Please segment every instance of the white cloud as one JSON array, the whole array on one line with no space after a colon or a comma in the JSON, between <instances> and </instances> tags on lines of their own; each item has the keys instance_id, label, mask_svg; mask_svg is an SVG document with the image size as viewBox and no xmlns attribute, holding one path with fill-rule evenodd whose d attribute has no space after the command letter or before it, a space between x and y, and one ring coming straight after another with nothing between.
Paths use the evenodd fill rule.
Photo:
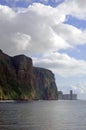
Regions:
<instances>
[{"instance_id":1,"label":"white cloud","mask_svg":"<svg viewBox=\"0 0 86 130\"><path fill-rule=\"evenodd\" d=\"M3 20L8 20L14 17L15 17L15 13L12 9L7 6L0 5L0 21Z\"/></svg>"},{"instance_id":2,"label":"white cloud","mask_svg":"<svg viewBox=\"0 0 86 130\"><path fill-rule=\"evenodd\" d=\"M86 19L86 0L80 1L82 0L65 0L65 2L61 4L58 8L58 10L61 10L62 8L62 11L60 11L66 15L69 14L76 17L80 19Z\"/></svg>"},{"instance_id":3,"label":"white cloud","mask_svg":"<svg viewBox=\"0 0 86 130\"><path fill-rule=\"evenodd\" d=\"M53 28L54 30L57 34L58 35L62 38L67 42L69 43L70 47L77 46L75 45L80 45L81 43L81 45L86 43L86 36L85 38L86 34L86 31L82 30L79 29L71 25L60 23L62 24L55 25Z\"/></svg>"},{"instance_id":4,"label":"white cloud","mask_svg":"<svg viewBox=\"0 0 86 130\"><path fill-rule=\"evenodd\" d=\"M0 39L1 39L0 43L0 48L11 54L11 55L23 53L28 53L29 50L29 54L36 54L41 53L41 54L49 52L57 51L57 50L70 48L76 46L76 45L86 43L86 39L85 34L86 36L86 31L80 30L70 25L66 25L62 23L66 20L66 16L64 12L62 12L62 8L59 9L59 7L55 8L38 3L34 3L34 4L29 6L28 8L22 9L18 8L18 9L16 12L14 11L10 8L6 6L0 6L0 20L1 18L0 25ZM22 38L19 36L21 42L19 45L19 43L18 36L14 36L19 32L22 36L23 33L23 36L29 36L30 39L29 42L26 37L25 43L24 40L21 40ZM28 41L29 44L27 44L28 47L26 47L26 41ZM10 49L6 47L10 45ZM24 41L23 45L22 47L22 41L23 43ZM15 40L16 42L16 43L14 42ZM21 50L18 49L21 48Z\"/></svg>"},{"instance_id":5,"label":"white cloud","mask_svg":"<svg viewBox=\"0 0 86 130\"><path fill-rule=\"evenodd\" d=\"M12 39L13 41L11 42L14 42L16 46L16 48L19 50L17 51L21 51L21 49L26 51L28 49L29 51L31 37L28 35L21 33L17 32L13 37ZM12 36L11 35L11 37L12 37Z\"/></svg>"},{"instance_id":6,"label":"white cloud","mask_svg":"<svg viewBox=\"0 0 86 130\"><path fill-rule=\"evenodd\" d=\"M0 47L8 53L10 52L12 55L16 54L23 53L28 53L28 51L26 48L26 52L25 51L23 48L23 46L19 47L21 48L21 50L20 52L18 48L16 48L16 45L17 43L14 44L14 39L15 37L15 41L19 40L17 38L16 40L15 34L18 32L24 35L28 35L30 38L29 44L31 44L32 45L28 47L29 49L29 53L43 53L47 52L47 49L50 52L61 48L65 48L69 46L67 42L66 44L66 41L56 34L51 27L53 25L57 23L59 23L63 21L63 16L57 15L57 13L56 9L49 6L43 6L45 5L35 3L27 8L22 10L21 9L16 12L12 12L14 11L10 8L5 6L2 6L3 8L2 7L3 10L1 14L2 18L2 21L0 21L1 31L0 29L1 37L1 42ZM4 46L10 46L12 48L11 46L13 46L13 50L11 51L6 47ZM14 17L9 17L8 14L10 14ZM7 19L4 18L6 18L5 16L7 13ZM61 43L59 44L58 45L58 40ZM5 7L5 12L4 14L4 9ZM15 13L15 18L14 16ZM12 39L13 37L13 41ZM23 44L25 44L24 42ZM64 18L65 20L65 17ZM14 34L14 37L13 36Z\"/></svg>"},{"instance_id":7,"label":"white cloud","mask_svg":"<svg viewBox=\"0 0 86 130\"><path fill-rule=\"evenodd\" d=\"M86 94L86 82L80 82L76 84L71 84L71 88L79 94Z\"/></svg>"},{"instance_id":8,"label":"white cloud","mask_svg":"<svg viewBox=\"0 0 86 130\"><path fill-rule=\"evenodd\" d=\"M81 30L71 25L69 25L62 23L66 20L66 16L69 13L73 15L77 15L75 14L78 13L75 9L75 5L79 8L78 4L78 0L75 2L73 1L65 2L56 8L55 8L38 3L35 3L27 8L23 9L17 8L19 9L15 12L10 8L6 6L1 6L0 4L0 48L4 50L7 54L13 55L23 53L28 54L40 54L42 55L47 54L47 56L45 56L41 59L35 61L37 65L42 65L47 68L47 67L51 69L55 72L59 74L64 76L71 75L83 74L86 72L85 65L86 67L86 62L84 61L74 59L65 54L53 53L54 52L61 49L67 49L73 47L77 45L84 44L86 43L86 39L85 34L86 36L86 30ZM72 3L70 4L74 4L74 11L76 12L76 13L72 14L72 5L71 5L69 9L70 2ZM81 6L79 10L82 14L83 13L81 10ZM85 14L84 17L82 18L85 18Z\"/></svg>"},{"instance_id":9,"label":"white cloud","mask_svg":"<svg viewBox=\"0 0 86 130\"><path fill-rule=\"evenodd\" d=\"M11 55L19 54L22 53L32 55L33 53L35 57L36 54L40 54L43 56L39 58L36 57L32 60L34 60L34 65L47 68L52 70L54 73L65 77L81 75L86 75L86 61L82 60L78 60L69 56L66 54L61 54L57 52L58 50L63 49L73 48L78 45L86 44L86 30L81 30L71 25L65 24L64 23L65 20L67 15L71 15L80 19L86 19L86 0L80 1L82 0L66 0L66 1L55 8L38 3L35 3L31 5L27 8L15 8L16 11L6 6L4 6L0 5L0 48L5 52ZM81 93L85 92L86 94L86 83L81 83L83 84L79 84L71 85L70 87L75 90L78 92L76 93ZM18 0L17 0L13 3L15 4Z\"/></svg>"},{"instance_id":10,"label":"white cloud","mask_svg":"<svg viewBox=\"0 0 86 130\"><path fill-rule=\"evenodd\" d=\"M68 56L67 54L53 53L51 54L45 55L45 56L39 59L40 58L34 58L34 64L35 66L44 67L52 70L54 73L59 74L59 75L64 77L67 76L67 77L77 75L75 76L80 75L85 75L86 73L86 61L81 60L77 60L73 58Z\"/></svg>"}]
</instances>

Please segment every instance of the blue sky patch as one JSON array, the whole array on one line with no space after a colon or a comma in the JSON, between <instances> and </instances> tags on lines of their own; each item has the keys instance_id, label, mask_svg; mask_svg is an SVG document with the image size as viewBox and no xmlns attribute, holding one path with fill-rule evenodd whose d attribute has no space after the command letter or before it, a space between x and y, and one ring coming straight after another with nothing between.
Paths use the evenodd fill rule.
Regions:
<instances>
[{"instance_id":1,"label":"blue sky patch","mask_svg":"<svg viewBox=\"0 0 86 130\"><path fill-rule=\"evenodd\" d=\"M70 15L67 15L67 21L64 22L67 24L69 24L74 26L80 29L85 29L86 27L86 20L77 19L77 18Z\"/></svg>"},{"instance_id":2,"label":"blue sky patch","mask_svg":"<svg viewBox=\"0 0 86 130\"><path fill-rule=\"evenodd\" d=\"M85 44L83 45L79 45L72 49L60 50L58 51L61 53L65 53L69 55L71 57L73 57L80 60L86 60L86 45Z\"/></svg>"},{"instance_id":3,"label":"blue sky patch","mask_svg":"<svg viewBox=\"0 0 86 130\"><path fill-rule=\"evenodd\" d=\"M16 1L14 0L7 1L5 0L1 0L0 3L2 5L6 5L10 7L25 7L26 8L33 3L37 2L35 3L41 3L45 5L49 5L53 7L55 7L62 3L63 2L65 1L63 0L30 0L26 1L28 0L22 0L14 2Z\"/></svg>"}]
</instances>

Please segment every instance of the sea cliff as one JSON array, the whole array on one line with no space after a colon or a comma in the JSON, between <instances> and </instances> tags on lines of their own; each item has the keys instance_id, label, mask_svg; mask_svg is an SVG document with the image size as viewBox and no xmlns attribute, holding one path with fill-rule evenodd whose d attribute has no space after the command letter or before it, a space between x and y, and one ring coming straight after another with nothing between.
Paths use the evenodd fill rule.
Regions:
<instances>
[{"instance_id":1,"label":"sea cliff","mask_svg":"<svg viewBox=\"0 0 86 130\"><path fill-rule=\"evenodd\" d=\"M55 81L54 74L49 70L43 68L33 67L32 60L31 58L24 55L18 55L13 57L9 56L6 54L1 51L3 50L0 50L0 99L4 99L23 100L41 100L39 99L47 100L58 99L58 95L57 88Z\"/></svg>"}]
</instances>

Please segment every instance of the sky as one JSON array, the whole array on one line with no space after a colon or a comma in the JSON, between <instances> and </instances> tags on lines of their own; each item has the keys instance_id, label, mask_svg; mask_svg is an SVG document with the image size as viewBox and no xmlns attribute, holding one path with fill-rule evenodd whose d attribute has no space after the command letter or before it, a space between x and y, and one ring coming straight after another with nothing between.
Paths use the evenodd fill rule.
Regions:
<instances>
[{"instance_id":1,"label":"sky","mask_svg":"<svg viewBox=\"0 0 86 130\"><path fill-rule=\"evenodd\" d=\"M55 75L55 79L57 84L58 90L62 90L65 93L69 93L69 90L73 89L74 93L78 93L78 98L81 99L85 99L86 101L86 55L85 57L86 49L86 0L0 0L0 47L3 51L11 56L17 55L20 54L24 54L32 58L33 60L33 65L35 66L42 67L48 69L50 69Z\"/></svg>"}]
</instances>

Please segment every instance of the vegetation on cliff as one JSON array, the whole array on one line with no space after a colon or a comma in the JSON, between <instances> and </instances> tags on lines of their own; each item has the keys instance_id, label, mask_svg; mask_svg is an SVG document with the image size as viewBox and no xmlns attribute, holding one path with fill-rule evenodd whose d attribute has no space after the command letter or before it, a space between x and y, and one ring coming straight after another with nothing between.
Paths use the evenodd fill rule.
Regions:
<instances>
[{"instance_id":1,"label":"vegetation on cliff","mask_svg":"<svg viewBox=\"0 0 86 130\"><path fill-rule=\"evenodd\" d=\"M54 74L50 71L46 69L34 67L32 65L32 59L24 55L20 55L12 57L9 56L5 54L0 50L0 99L13 99L24 100L41 99L57 99L57 88L55 82Z\"/></svg>"}]
</instances>

